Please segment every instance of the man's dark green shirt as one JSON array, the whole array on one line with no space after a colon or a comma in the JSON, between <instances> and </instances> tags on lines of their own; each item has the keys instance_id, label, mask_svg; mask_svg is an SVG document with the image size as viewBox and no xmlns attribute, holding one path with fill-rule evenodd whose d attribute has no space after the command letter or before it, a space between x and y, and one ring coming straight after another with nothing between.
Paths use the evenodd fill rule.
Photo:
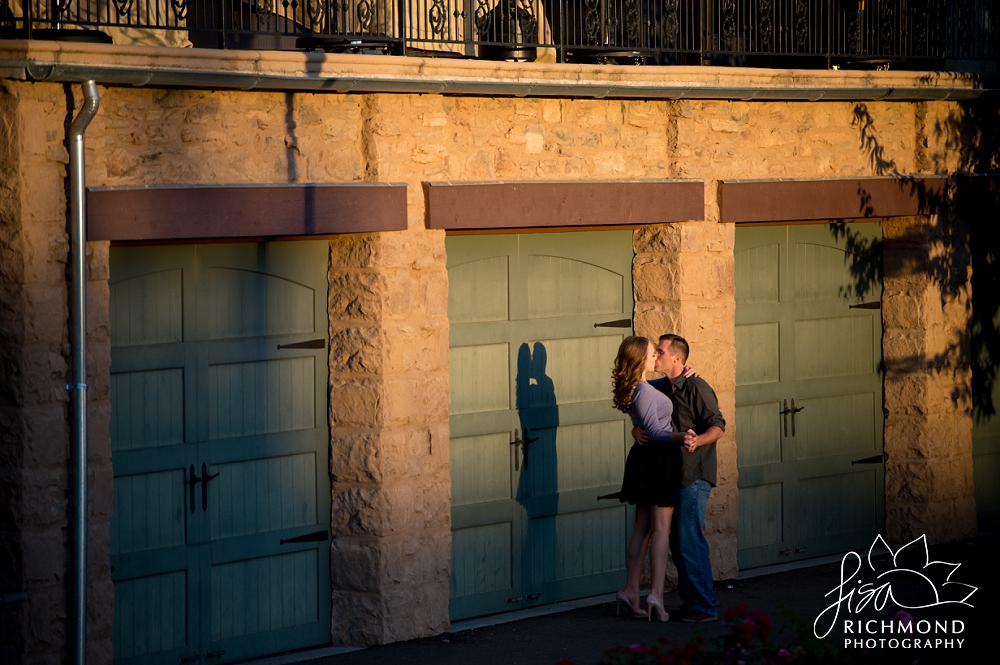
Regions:
<instances>
[{"instance_id":1,"label":"man's dark green shirt","mask_svg":"<svg viewBox=\"0 0 1000 665\"><path fill-rule=\"evenodd\" d=\"M717 396L712 388L701 377L685 378L681 375L675 384L666 378L649 381L651 385L670 397L673 405L672 423L675 431L684 432L691 428L696 434L702 434L714 425L724 430L726 423L719 409ZM696 448L692 453L682 447L682 463L681 486L686 487L696 480L705 480L714 487L717 483L716 442Z\"/></svg>"}]
</instances>

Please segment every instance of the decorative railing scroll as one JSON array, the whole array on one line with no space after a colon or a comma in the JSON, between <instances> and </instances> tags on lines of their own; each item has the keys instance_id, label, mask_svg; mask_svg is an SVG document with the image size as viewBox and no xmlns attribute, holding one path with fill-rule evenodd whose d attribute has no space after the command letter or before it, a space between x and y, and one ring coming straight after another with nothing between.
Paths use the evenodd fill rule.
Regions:
<instances>
[{"instance_id":1,"label":"decorative railing scroll","mask_svg":"<svg viewBox=\"0 0 1000 665\"><path fill-rule=\"evenodd\" d=\"M362 53L385 53L531 60L544 51L560 61L801 67L857 66L942 68L954 60L987 62L979 71L996 71L1000 33L1000 0L0 0L0 38L30 37L39 31L78 29L100 30L119 43L211 46L227 48L336 49Z\"/></svg>"}]
</instances>

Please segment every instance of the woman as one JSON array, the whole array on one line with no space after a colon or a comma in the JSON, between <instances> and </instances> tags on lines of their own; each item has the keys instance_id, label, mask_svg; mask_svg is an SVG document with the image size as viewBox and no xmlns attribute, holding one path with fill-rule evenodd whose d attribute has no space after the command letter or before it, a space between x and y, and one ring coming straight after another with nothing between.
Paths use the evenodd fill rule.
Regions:
<instances>
[{"instance_id":1,"label":"woman","mask_svg":"<svg viewBox=\"0 0 1000 665\"><path fill-rule=\"evenodd\" d=\"M613 403L616 408L629 414L637 425L641 423L653 440L648 445L634 444L627 457L620 500L636 504L635 526L628 547L627 575L626 586L617 593L618 609L623 603L632 617L646 617L651 620L654 614L659 621L667 621L669 617L662 604L665 572L669 546L669 532L674 506L677 502L680 477L680 446L684 440L684 434L673 432L671 423L672 405L668 397L646 383L645 374L653 371L655 362L655 346L645 337L628 337L620 345L613 372ZM639 588L643 556L647 538L649 538L651 589L646 601L648 612L640 609Z\"/></svg>"}]
</instances>

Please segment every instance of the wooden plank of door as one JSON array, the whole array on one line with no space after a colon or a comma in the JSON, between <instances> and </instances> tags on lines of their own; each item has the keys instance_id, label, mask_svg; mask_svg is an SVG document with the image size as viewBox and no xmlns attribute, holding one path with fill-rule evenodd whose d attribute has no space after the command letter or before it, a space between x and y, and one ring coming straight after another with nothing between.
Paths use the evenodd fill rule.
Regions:
<instances>
[{"instance_id":1,"label":"wooden plank of door","mask_svg":"<svg viewBox=\"0 0 1000 665\"><path fill-rule=\"evenodd\" d=\"M208 485L204 518L211 543L202 574L203 613L209 618L203 628L206 653L220 654L214 661L228 662L329 641L329 550L328 539L329 501L327 399L327 349L321 348L278 348L326 337L328 242L300 242L210 246L199 248L197 319L192 332L199 340L198 368L200 452ZM322 534L317 540L282 544L312 532Z\"/></svg>"},{"instance_id":2,"label":"wooden plank of door","mask_svg":"<svg viewBox=\"0 0 1000 665\"><path fill-rule=\"evenodd\" d=\"M523 388L519 406L519 420L538 440L531 444L529 468L522 472L518 496L527 514L525 592L531 603L548 603L610 591L622 583L628 530L626 508L618 503L597 501L596 496L619 489L626 451L626 419L610 405L610 369L619 345L632 328L603 328L594 324L632 319L632 232L625 231L526 235L519 240L522 309L511 314L526 321L519 332L519 342L527 352L516 370Z\"/></svg>"},{"instance_id":3,"label":"wooden plank of door","mask_svg":"<svg viewBox=\"0 0 1000 665\"><path fill-rule=\"evenodd\" d=\"M114 471L111 552L116 602L113 629L114 658L118 663L174 663L199 651L198 561L199 526L191 518L188 467L196 461L197 449L190 441L191 428L186 420L185 393L194 364L182 331L184 299L190 277L190 252L179 248L112 248L110 306L112 321L112 459Z\"/></svg>"},{"instance_id":4,"label":"wooden plank of door","mask_svg":"<svg viewBox=\"0 0 1000 665\"><path fill-rule=\"evenodd\" d=\"M881 454L881 329L877 310L850 309L849 304L880 298L880 245L877 225L850 225L851 252L845 252L844 228L826 225L740 229L737 234L736 259L737 309L737 426L740 493L739 559L741 568L839 551L871 539L882 525L882 468L852 468L852 460Z\"/></svg>"},{"instance_id":5,"label":"wooden plank of door","mask_svg":"<svg viewBox=\"0 0 1000 665\"><path fill-rule=\"evenodd\" d=\"M449 409L451 426L452 548L450 591L450 615L453 620L517 608L521 597L521 549L523 545L523 512L513 499L517 481L515 455L519 469L522 451L511 446L516 425L510 365L512 334L510 285L517 268L517 235L490 237L449 236L446 242L449 279L450 371Z\"/></svg>"}]
</instances>

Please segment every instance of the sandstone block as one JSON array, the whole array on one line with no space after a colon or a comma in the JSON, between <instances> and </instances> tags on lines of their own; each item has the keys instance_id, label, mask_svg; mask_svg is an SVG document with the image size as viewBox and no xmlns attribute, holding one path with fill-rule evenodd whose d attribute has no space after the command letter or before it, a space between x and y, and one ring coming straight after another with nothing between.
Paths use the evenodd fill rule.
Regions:
<instances>
[{"instance_id":1,"label":"sandstone block","mask_svg":"<svg viewBox=\"0 0 1000 665\"><path fill-rule=\"evenodd\" d=\"M382 381L376 378L366 379L330 376L330 427L375 427L380 426L385 416L384 412L383 389Z\"/></svg>"},{"instance_id":2,"label":"sandstone block","mask_svg":"<svg viewBox=\"0 0 1000 665\"><path fill-rule=\"evenodd\" d=\"M720 294L734 294L734 270L732 257L719 257L718 261L713 261L714 257L702 255L696 257L686 257L677 262L681 268L679 274L679 284L680 298L689 300L708 301L718 298Z\"/></svg>"},{"instance_id":3,"label":"sandstone block","mask_svg":"<svg viewBox=\"0 0 1000 665\"><path fill-rule=\"evenodd\" d=\"M26 533L22 541L25 581L30 584L58 584L65 573L66 554L64 550L65 544L65 538L58 528L42 531L34 531Z\"/></svg>"},{"instance_id":4,"label":"sandstone block","mask_svg":"<svg viewBox=\"0 0 1000 665\"><path fill-rule=\"evenodd\" d=\"M705 534L708 542L713 571L714 580L733 579L738 575L738 568L736 556L737 549L736 534L735 531L727 533L719 533Z\"/></svg>"},{"instance_id":5,"label":"sandstone block","mask_svg":"<svg viewBox=\"0 0 1000 665\"><path fill-rule=\"evenodd\" d=\"M680 325L673 331L687 338L694 349L697 346L709 346L702 352L714 354L729 353L729 348L735 353L735 338L729 338L725 331L733 330L735 303L719 300L712 302L686 299L681 301L678 307Z\"/></svg>"},{"instance_id":6,"label":"sandstone block","mask_svg":"<svg viewBox=\"0 0 1000 665\"><path fill-rule=\"evenodd\" d=\"M713 132L734 133L739 132L739 126L737 122L731 120L713 119L709 122Z\"/></svg>"},{"instance_id":7,"label":"sandstone block","mask_svg":"<svg viewBox=\"0 0 1000 665\"><path fill-rule=\"evenodd\" d=\"M24 241L20 248L23 253L20 259L23 263L25 283L49 286L61 286L65 289L66 281L66 265L68 261L69 244L65 220L56 221L54 220L35 221L28 224L24 229L20 239Z\"/></svg>"},{"instance_id":8,"label":"sandstone block","mask_svg":"<svg viewBox=\"0 0 1000 665\"><path fill-rule=\"evenodd\" d=\"M450 528L450 487L448 483L435 482L435 473L422 476L396 479L392 482L383 484L381 488L389 511L385 515L385 534L411 534L433 528ZM386 565L392 565L391 560Z\"/></svg>"},{"instance_id":9,"label":"sandstone block","mask_svg":"<svg viewBox=\"0 0 1000 665\"><path fill-rule=\"evenodd\" d=\"M382 598L379 594L337 590L332 593L331 638L334 644L342 646L366 646L385 643L387 639L385 633L385 619L386 609Z\"/></svg>"},{"instance_id":10,"label":"sandstone block","mask_svg":"<svg viewBox=\"0 0 1000 665\"><path fill-rule=\"evenodd\" d=\"M495 174L494 163L494 156L491 152L484 150L480 150L472 153L465 157L464 170L469 177L486 179L493 178Z\"/></svg>"},{"instance_id":11,"label":"sandstone block","mask_svg":"<svg viewBox=\"0 0 1000 665\"><path fill-rule=\"evenodd\" d=\"M23 406L24 424L28 434L24 443L25 462L30 466L37 468L64 463L68 455L69 439L65 406L60 403L47 402Z\"/></svg>"},{"instance_id":12,"label":"sandstone block","mask_svg":"<svg viewBox=\"0 0 1000 665\"><path fill-rule=\"evenodd\" d=\"M28 602L27 604L28 628L24 637L25 655L36 651L45 656L52 650L59 652L66 639L67 598L65 591L54 585L27 587ZM43 658L41 662L51 662Z\"/></svg>"},{"instance_id":13,"label":"sandstone block","mask_svg":"<svg viewBox=\"0 0 1000 665\"><path fill-rule=\"evenodd\" d=\"M886 461L886 501L903 502L925 503L935 499L936 477L935 466L944 460L933 459L916 461L909 460L893 461Z\"/></svg>"},{"instance_id":14,"label":"sandstone block","mask_svg":"<svg viewBox=\"0 0 1000 665\"><path fill-rule=\"evenodd\" d=\"M382 314L382 285L378 275L372 272L363 272L359 271L343 272L331 269L328 310L332 320L347 318L356 319L375 320Z\"/></svg>"},{"instance_id":15,"label":"sandstone block","mask_svg":"<svg viewBox=\"0 0 1000 665\"><path fill-rule=\"evenodd\" d=\"M634 328L637 335L645 336L651 339L655 339L665 332L680 329L680 314L678 306L672 307L667 303L640 302L635 304L634 313Z\"/></svg>"},{"instance_id":16,"label":"sandstone block","mask_svg":"<svg viewBox=\"0 0 1000 665\"><path fill-rule=\"evenodd\" d=\"M401 233L386 233L380 234L381 250L379 265L385 268L421 269L437 265L444 265L445 259L443 240L440 232L421 230L409 230ZM418 203L422 206L423 202L422 196Z\"/></svg>"},{"instance_id":17,"label":"sandstone block","mask_svg":"<svg viewBox=\"0 0 1000 665\"><path fill-rule=\"evenodd\" d=\"M975 533L975 500L971 497L965 497L957 501L951 500L931 502L903 502L886 504L886 530L890 542L906 543L922 535L926 535L929 544L934 544L968 537Z\"/></svg>"},{"instance_id":18,"label":"sandstone block","mask_svg":"<svg viewBox=\"0 0 1000 665\"><path fill-rule=\"evenodd\" d=\"M101 622L99 617L95 617L94 622L88 622L87 662L96 665L111 665L113 662L113 644L110 633L110 627L103 625L108 622ZM105 616L110 614L105 610ZM104 631L108 631L107 635Z\"/></svg>"},{"instance_id":19,"label":"sandstone block","mask_svg":"<svg viewBox=\"0 0 1000 665\"><path fill-rule=\"evenodd\" d=\"M393 640L407 639L406 635L423 636L437 634L447 629L448 585L446 581L443 585L426 583L416 585L400 583L393 583L389 585L386 596L389 613L389 634ZM398 611L407 606L423 608L421 612L410 612Z\"/></svg>"},{"instance_id":20,"label":"sandstone block","mask_svg":"<svg viewBox=\"0 0 1000 665\"><path fill-rule=\"evenodd\" d=\"M25 286L24 293L26 298L28 319L25 326L26 344L40 344L61 343L65 335L63 331L69 315L67 301L67 295L65 285L52 285L30 284Z\"/></svg>"},{"instance_id":21,"label":"sandstone block","mask_svg":"<svg viewBox=\"0 0 1000 665\"><path fill-rule=\"evenodd\" d=\"M26 532L40 532L48 533L47 529L64 523L68 500L68 481L65 470L56 466L41 469L25 468L22 472L22 489L23 493L22 510L23 527Z\"/></svg>"},{"instance_id":22,"label":"sandstone block","mask_svg":"<svg viewBox=\"0 0 1000 665\"><path fill-rule=\"evenodd\" d=\"M447 469L450 467L450 425L447 419L439 422L430 424L428 427L430 438L429 444L431 451L431 455L437 462L438 468Z\"/></svg>"},{"instance_id":23,"label":"sandstone block","mask_svg":"<svg viewBox=\"0 0 1000 665\"><path fill-rule=\"evenodd\" d=\"M383 585L385 558L384 548L381 540L364 537L345 536L334 538L331 544L331 584L334 591L354 591L378 593Z\"/></svg>"},{"instance_id":24,"label":"sandstone block","mask_svg":"<svg viewBox=\"0 0 1000 665\"><path fill-rule=\"evenodd\" d=\"M384 381L383 404L386 423L392 425L422 424L446 419L448 412L448 375L442 371L433 374L410 372L403 374L385 376Z\"/></svg>"},{"instance_id":25,"label":"sandstone block","mask_svg":"<svg viewBox=\"0 0 1000 665\"><path fill-rule=\"evenodd\" d=\"M366 484L362 485L334 483L332 488L331 521L331 531L334 537L347 536L371 536L380 537L389 533L389 504L385 493L379 486Z\"/></svg>"},{"instance_id":26,"label":"sandstone block","mask_svg":"<svg viewBox=\"0 0 1000 665\"><path fill-rule=\"evenodd\" d=\"M884 444L885 450L890 459L925 458L938 456L939 447L927 433L928 421L924 416L890 415L886 418L885 425Z\"/></svg>"},{"instance_id":27,"label":"sandstone block","mask_svg":"<svg viewBox=\"0 0 1000 665\"><path fill-rule=\"evenodd\" d=\"M361 431L345 429L337 429L331 432L330 472L332 480L336 483L377 483L382 481L383 475L381 460L381 435L376 432Z\"/></svg>"},{"instance_id":28,"label":"sandstone block","mask_svg":"<svg viewBox=\"0 0 1000 665\"><path fill-rule=\"evenodd\" d=\"M898 373L905 373L919 371L925 368L925 340L923 334L912 330L894 328L883 334L883 358L886 365L887 372Z\"/></svg>"},{"instance_id":29,"label":"sandstone block","mask_svg":"<svg viewBox=\"0 0 1000 665\"><path fill-rule=\"evenodd\" d=\"M357 268L371 268L377 264L381 247L380 234L349 234L337 236L330 240L330 255L331 275L343 273L346 269Z\"/></svg>"},{"instance_id":30,"label":"sandstone block","mask_svg":"<svg viewBox=\"0 0 1000 665\"><path fill-rule=\"evenodd\" d=\"M406 317L416 310L419 303L419 295L417 291L417 280L413 270L406 268L387 268L381 272L385 287L384 314L389 317Z\"/></svg>"},{"instance_id":31,"label":"sandstone block","mask_svg":"<svg viewBox=\"0 0 1000 665\"><path fill-rule=\"evenodd\" d=\"M922 416L928 413L927 395L929 390L930 377L920 371L899 371L887 368L885 383L885 404L888 412L895 415Z\"/></svg>"},{"instance_id":32,"label":"sandstone block","mask_svg":"<svg viewBox=\"0 0 1000 665\"><path fill-rule=\"evenodd\" d=\"M331 331L330 346L330 372L337 373L377 374L383 367L383 340L379 326L373 324L348 327Z\"/></svg>"},{"instance_id":33,"label":"sandstone block","mask_svg":"<svg viewBox=\"0 0 1000 665\"><path fill-rule=\"evenodd\" d=\"M419 274L419 278L421 306L421 313L434 325L443 331L447 331L448 283L447 271L443 268L443 261L438 269L422 270Z\"/></svg>"},{"instance_id":34,"label":"sandstone block","mask_svg":"<svg viewBox=\"0 0 1000 665\"><path fill-rule=\"evenodd\" d=\"M738 525L738 491L735 482L728 482L713 488L706 510L705 533L735 533Z\"/></svg>"},{"instance_id":35,"label":"sandstone block","mask_svg":"<svg viewBox=\"0 0 1000 665\"><path fill-rule=\"evenodd\" d=\"M447 632L450 626L448 614L449 596L449 586L446 578L443 584L421 586L415 590L415 605L424 609L421 613L415 613L415 617L419 622L415 629L416 634L423 636L434 635Z\"/></svg>"},{"instance_id":36,"label":"sandstone block","mask_svg":"<svg viewBox=\"0 0 1000 665\"><path fill-rule=\"evenodd\" d=\"M441 478L450 489L450 479L447 473L448 461L441 448L447 449L448 441L440 438L441 425L437 426L416 426L402 427L383 430L383 465L385 477L396 480L418 478L422 477L431 482Z\"/></svg>"},{"instance_id":37,"label":"sandstone block","mask_svg":"<svg viewBox=\"0 0 1000 665\"><path fill-rule=\"evenodd\" d=\"M681 237L679 224L644 225L633 232L633 248L636 255L648 254L673 254L681 250Z\"/></svg>"},{"instance_id":38,"label":"sandstone block","mask_svg":"<svg viewBox=\"0 0 1000 665\"><path fill-rule=\"evenodd\" d=\"M536 125L528 125L523 132L523 142L525 154L541 154L545 148L545 137L542 128Z\"/></svg>"},{"instance_id":39,"label":"sandstone block","mask_svg":"<svg viewBox=\"0 0 1000 665\"><path fill-rule=\"evenodd\" d=\"M447 588L450 574L445 563L451 560L451 535L448 527L440 527L435 529L418 530L401 533L385 539L384 544L386 555L386 580L391 583L387 588L387 598L410 592L415 588L441 586Z\"/></svg>"},{"instance_id":40,"label":"sandstone block","mask_svg":"<svg viewBox=\"0 0 1000 665\"><path fill-rule=\"evenodd\" d=\"M680 299L680 269L673 257L654 254L644 254L635 256L633 264L633 290L637 301L670 301Z\"/></svg>"},{"instance_id":41,"label":"sandstone block","mask_svg":"<svg viewBox=\"0 0 1000 665\"><path fill-rule=\"evenodd\" d=\"M97 578L92 578L87 586L87 613L88 635L92 637L111 637L112 618L114 614L115 598L115 589L107 569L101 571L101 576Z\"/></svg>"},{"instance_id":42,"label":"sandstone block","mask_svg":"<svg viewBox=\"0 0 1000 665\"><path fill-rule=\"evenodd\" d=\"M719 485L735 485L738 480L737 452L735 430L734 414L731 409L728 413L731 414L727 423L727 433L717 441L717 468ZM727 412L723 409L723 417L727 416Z\"/></svg>"}]
</instances>

